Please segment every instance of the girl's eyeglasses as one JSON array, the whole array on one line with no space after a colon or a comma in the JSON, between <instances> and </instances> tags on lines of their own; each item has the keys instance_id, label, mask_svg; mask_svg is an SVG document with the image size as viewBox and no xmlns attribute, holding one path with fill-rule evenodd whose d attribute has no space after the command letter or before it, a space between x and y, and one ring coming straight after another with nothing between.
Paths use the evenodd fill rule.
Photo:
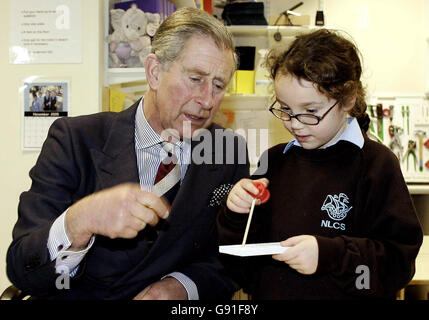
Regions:
<instances>
[{"instance_id":1,"label":"girl's eyeglasses","mask_svg":"<svg viewBox=\"0 0 429 320\"><path fill-rule=\"evenodd\" d=\"M326 115L337 105L338 101L338 100L321 116L316 116L318 115L304 113L298 114L295 115L281 108L280 104L278 101L274 101L274 103L269 107L269 111L276 117L284 121L289 121L293 118L295 118L300 122L307 125L316 125L325 118Z\"/></svg>"}]
</instances>

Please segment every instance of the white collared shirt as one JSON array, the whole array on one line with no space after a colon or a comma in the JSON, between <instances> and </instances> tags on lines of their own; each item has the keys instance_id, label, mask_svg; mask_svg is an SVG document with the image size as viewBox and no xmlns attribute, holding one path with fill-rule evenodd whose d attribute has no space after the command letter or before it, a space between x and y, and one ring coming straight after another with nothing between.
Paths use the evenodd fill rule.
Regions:
<instances>
[{"instance_id":1,"label":"white collared shirt","mask_svg":"<svg viewBox=\"0 0 429 320\"><path fill-rule=\"evenodd\" d=\"M153 186L158 168L161 162L167 155L166 151L162 148L161 143L164 141L159 134L154 131L147 121L143 111L142 100L137 110L136 116L135 144L140 185L142 189L146 191L151 191ZM191 159L191 144L184 141L180 141L175 144L174 153L178 159L181 171L181 180L182 182Z\"/></svg>"},{"instance_id":2,"label":"white collared shirt","mask_svg":"<svg viewBox=\"0 0 429 320\"><path fill-rule=\"evenodd\" d=\"M336 140L329 144L323 147L323 149L336 144L341 140L345 140L354 144L360 148L362 148L364 144L364 138L361 131L360 127L356 118L347 118L347 127L343 133ZM295 138L287 144L283 152L286 153L293 145L297 146L302 147L300 143Z\"/></svg>"}]
</instances>

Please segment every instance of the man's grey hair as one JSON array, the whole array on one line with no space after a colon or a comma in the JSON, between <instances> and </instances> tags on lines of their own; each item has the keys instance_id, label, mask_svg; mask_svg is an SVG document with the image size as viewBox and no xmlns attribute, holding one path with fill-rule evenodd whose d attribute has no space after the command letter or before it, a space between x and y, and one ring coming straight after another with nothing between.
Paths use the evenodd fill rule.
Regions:
<instances>
[{"instance_id":1,"label":"man's grey hair","mask_svg":"<svg viewBox=\"0 0 429 320\"><path fill-rule=\"evenodd\" d=\"M154 37L152 45L152 51L158 58L163 68L168 69L171 63L177 60L181 57L183 51L187 40L193 36L197 36L210 37L220 49L231 50L233 57L233 68L231 77L237 67L238 60L236 53L232 34L228 30L221 22L206 12L195 8L186 7L178 10L165 19L158 29Z\"/></svg>"}]
</instances>

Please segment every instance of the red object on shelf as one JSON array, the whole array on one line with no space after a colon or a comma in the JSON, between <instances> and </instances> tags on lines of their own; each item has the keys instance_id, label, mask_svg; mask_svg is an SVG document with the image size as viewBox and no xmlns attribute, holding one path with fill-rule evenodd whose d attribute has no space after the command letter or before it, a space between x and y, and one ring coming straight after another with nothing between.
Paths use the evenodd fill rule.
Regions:
<instances>
[{"instance_id":1,"label":"red object on shelf","mask_svg":"<svg viewBox=\"0 0 429 320\"><path fill-rule=\"evenodd\" d=\"M256 181L254 181L253 184L258 188L259 192L257 195L252 194L252 196L253 196L261 201L261 205L262 204L268 201L270 197L270 193L269 191L262 182Z\"/></svg>"},{"instance_id":2,"label":"red object on shelf","mask_svg":"<svg viewBox=\"0 0 429 320\"><path fill-rule=\"evenodd\" d=\"M203 0L203 10L207 12L212 15L213 15L213 9L212 0Z\"/></svg>"},{"instance_id":3,"label":"red object on shelf","mask_svg":"<svg viewBox=\"0 0 429 320\"><path fill-rule=\"evenodd\" d=\"M429 138L428 140L426 140L425 144L424 142L425 147L429 148Z\"/></svg>"}]
</instances>

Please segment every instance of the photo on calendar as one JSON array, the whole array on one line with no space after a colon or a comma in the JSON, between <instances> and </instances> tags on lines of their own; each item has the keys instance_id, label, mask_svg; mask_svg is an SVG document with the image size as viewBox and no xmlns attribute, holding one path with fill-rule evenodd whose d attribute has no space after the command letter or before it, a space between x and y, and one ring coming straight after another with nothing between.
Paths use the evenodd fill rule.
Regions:
<instances>
[{"instance_id":1,"label":"photo on calendar","mask_svg":"<svg viewBox=\"0 0 429 320\"><path fill-rule=\"evenodd\" d=\"M68 82L25 82L24 85L23 95L24 101L24 108L25 116L34 116L38 117L43 116L52 117L67 116L68 110Z\"/></svg>"}]
</instances>

